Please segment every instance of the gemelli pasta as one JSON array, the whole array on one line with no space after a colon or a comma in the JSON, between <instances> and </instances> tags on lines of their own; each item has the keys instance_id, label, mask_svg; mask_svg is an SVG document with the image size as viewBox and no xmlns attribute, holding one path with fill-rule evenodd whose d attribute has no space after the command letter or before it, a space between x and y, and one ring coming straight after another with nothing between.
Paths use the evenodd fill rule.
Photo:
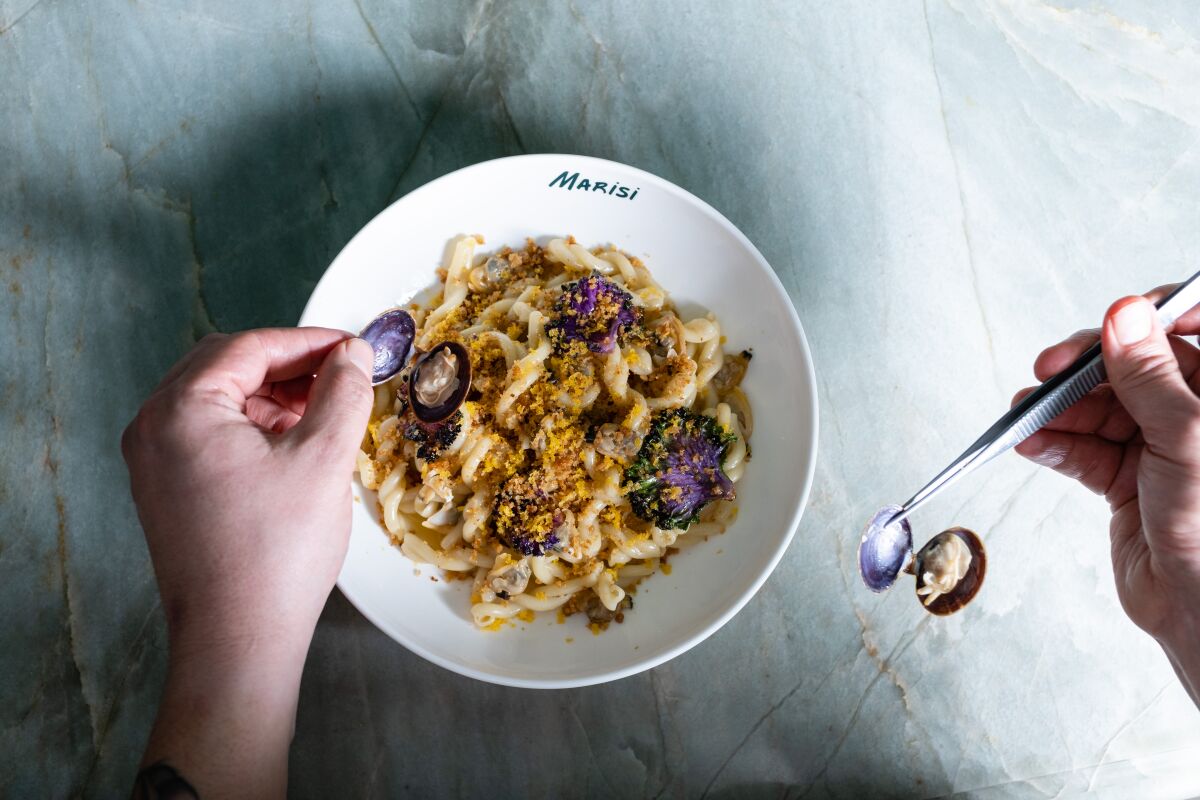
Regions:
<instances>
[{"instance_id":1,"label":"gemelli pasta","mask_svg":"<svg viewBox=\"0 0 1200 800\"><path fill-rule=\"evenodd\" d=\"M740 385L752 353L726 353L720 324L713 314L684 320L642 261L613 248L586 248L571 237L478 256L481 237L458 238L432 302L404 307L411 320L413 358L396 375L375 387L375 405L357 464L362 485L377 492L379 516L392 540L411 561L438 566L448 577L472 580L470 613L477 627L496 629L513 617L530 621L537 612L583 613L597 633L632 607L631 590L641 579L668 567L667 558L689 543L723 531L735 516L735 486L746 469L754 417Z\"/></svg>"}]
</instances>

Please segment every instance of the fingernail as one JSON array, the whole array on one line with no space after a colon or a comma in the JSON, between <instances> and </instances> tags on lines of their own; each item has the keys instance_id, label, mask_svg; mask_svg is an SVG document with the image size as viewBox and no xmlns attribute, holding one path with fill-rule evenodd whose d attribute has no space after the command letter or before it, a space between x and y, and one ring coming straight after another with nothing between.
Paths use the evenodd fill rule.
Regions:
<instances>
[{"instance_id":1,"label":"fingernail","mask_svg":"<svg viewBox=\"0 0 1200 800\"><path fill-rule=\"evenodd\" d=\"M353 338L346 342L347 353L352 361L369 379L372 375L374 366L374 351L370 344L360 338Z\"/></svg>"},{"instance_id":2,"label":"fingernail","mask_svg":"<svg viewBox=\"0 0 1200 800\"><path fill-rule=\"evenodd\" d=\"M1146 301L1140 299L1130 302L1117 310L1112 318L1113 328L1119 343L1125 346L1137 344L1147 338L1151 333L1153 322L1152 306Z\"/></svg>"}]
</instances>

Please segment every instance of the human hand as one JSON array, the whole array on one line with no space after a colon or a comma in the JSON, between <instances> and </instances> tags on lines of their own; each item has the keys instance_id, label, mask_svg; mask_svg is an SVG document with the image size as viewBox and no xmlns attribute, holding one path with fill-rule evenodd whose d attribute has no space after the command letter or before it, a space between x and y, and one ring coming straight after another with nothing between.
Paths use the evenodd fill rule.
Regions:
<instances>
[{"instance_id":1,"label":"human hand","mask_svg":"<svg viewBox=\"0 0 1200 800\"><path fill-rule=\"evenodd\" d=\"M1107 311L1101 331L1082 331L1040 353L1033 371L1042 381L1062 370L1100 338L1109 380L1017 448L1023 456L1075 479L1094 492L1105 495L1113 512L1110 527L1111 552L1118 596L1130 620L1160 641L1192 695L1200 703L1200 654L1197 647L1200 613L1200 397L1200 350L1178 337L1200 332L1200 310L1182 316L1168 336L1159 325L1152 301L1165 296L1173 287L1163 287L1146 296L1120 299ZM1024 389L1014 398L1015 404L1033 389Z\"/></svg>"},{"instance_id":2,"label":"human hand","mask_svg":"<svg viewBox=\"0 0 1200 800\"><path fill-rule=\"evenodd\" d=\"M370 346L340 330L268 329L207 337L170 370L124 434L122 448L162 598L171 649L168 683L146 760L170 759L204 793L281 793L300 674L316 621L338 574L347 547L351 510L350 476L372 404ZM255 770L246 775L241 762Z\"/></svg>"}]
</instances>

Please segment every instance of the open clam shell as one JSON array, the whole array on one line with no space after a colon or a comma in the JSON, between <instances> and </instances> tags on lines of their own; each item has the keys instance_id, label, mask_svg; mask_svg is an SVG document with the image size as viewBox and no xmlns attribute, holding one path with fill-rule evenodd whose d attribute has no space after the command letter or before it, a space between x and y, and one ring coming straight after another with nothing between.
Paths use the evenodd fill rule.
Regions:
<instances>
[{"instance_id":1,"label":"open clam shell","mask_svg":"<svg viewBox=\"0 0 1200 800\"><path fill-rule=\"evenodd\" d=\"M956 527L942 532L925 544L916 554L910 567L916 578L916 588L923 607L932 614L943 616L951 614L963 608L974 599L980 589L986 573L987 561L985 549L978 535L966 528ZM922 592L926 584L927 562L933 559L939 546L944 546L945 537L957 537L970 555L970 563L964 575L957 581L949 592L936 594L933 600L926 602L928 594Z\"/></svg>"},{"instance_id":2,"label":"open clam shell","mask_svg":"<svg viewBox=\"0 0 1200 800\"><path fill-rule=\"evenodd\" d=\"M371 345L374 351L374 358L372 374L372 384L376 385L385 382L397 374L407 362L415 334L416 325L410 314L402 309L391 309L374 318L361 332L359 336Z\"/></svg>"},{"instance_id":3,"label":"open clam shell","mask_svg":"<svg viewBox=\"0 0 1200 800\"><path fill-rule=\"evenodd\" d=\"M883 508L875 514L863 532L858 551L858 557L861 576L867 587L875 592L884 592L892 586L912 552L912 530L907 518L895 524L887 524L901 507L893 505Z\"/></svg>"},{"instance_id":4,"label":"open clam shell","mask_svg":"<svg viewBox=\"0 0 1200 800\"><path fill-rule=\"evenodd\" d=\"M472 374L469 354L463 345L456 342L445 341L436 345L427 352L420 355L414 363L408 383L410 405L415 416L423 422L430 423L440 422L455 412L463 403L471 387ZM439 384L445 387L445 391L439 392L437 402L428 406L422 399L426 378L435 378ZM440 369L448 363L447 358L453 359L453 375L432 375L431 371Z\"/></svg>"}]
</instances>

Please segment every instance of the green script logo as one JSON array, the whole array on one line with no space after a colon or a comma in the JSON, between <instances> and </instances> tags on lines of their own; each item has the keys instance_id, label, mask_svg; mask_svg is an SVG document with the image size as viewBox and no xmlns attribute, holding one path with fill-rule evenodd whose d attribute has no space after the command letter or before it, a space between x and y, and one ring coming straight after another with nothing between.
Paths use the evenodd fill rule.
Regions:
<instances>
[{"instance_id":1,"label":"green script logo","mask_svg":"<svg viewBox=\"0 0 1200 800\"><path fill-rule=\"evenodd\" d=\"M599 191L620 198L633 200L641 189L621 185L617 182L610 183L605 181L592 181L585 177L581 179L579 171L572 173L564 171L549 183L549 187L556 187L570 190Z\"/></svg>"}]
</instances>

